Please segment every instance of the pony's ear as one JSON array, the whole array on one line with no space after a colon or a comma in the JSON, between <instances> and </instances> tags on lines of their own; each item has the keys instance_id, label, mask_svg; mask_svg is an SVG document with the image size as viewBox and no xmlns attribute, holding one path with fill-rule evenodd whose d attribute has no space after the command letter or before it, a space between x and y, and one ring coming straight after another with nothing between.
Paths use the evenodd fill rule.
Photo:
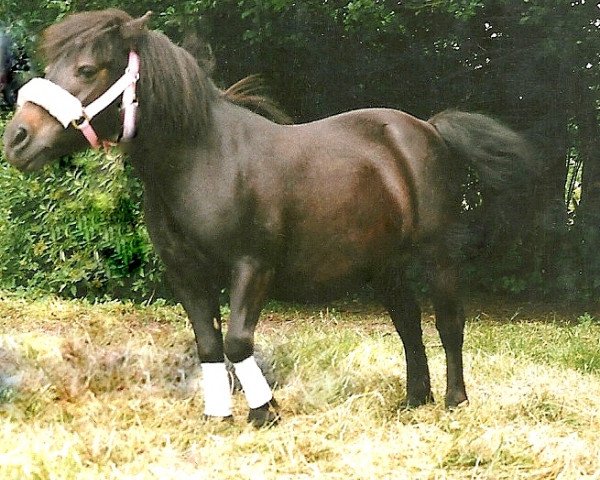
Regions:
<instances>
[{"instance_id":1,"label":"pony's ear","mask_svg":"<svg viewBox=\"0 0 600 480\"><path fill-rule=\"evenodd\" d=\"M216 65L216 59L212 48L210 44L206 42L204 50L204 55L197 59L209 76L214 72Z\"/></svg>"},{"instance_id":2,"label":"pony's ear","mask_svg":"<svg viewBox=\"0 0 600 480\"><path fill-rule=\"evenodd\" d=\"M210 77L216 67L216 62L212 48L209 43L204 40L197 32L191 31L186 34L181 46L194 56L198 63Z\"/></svg>"},{"instance_id":3,"label":"pony's ear","mask_svg":"<svg viewBox=\"0 0 600 480\"><path fill-rule=\"evenodd\" d=\"M146 29L146 25L148 22L152 14L152 11L149 11L141 17L131 20L121 25L120 30L121 35L124 40L133 44L142 36Z\"/></svg>"}]
</instances>

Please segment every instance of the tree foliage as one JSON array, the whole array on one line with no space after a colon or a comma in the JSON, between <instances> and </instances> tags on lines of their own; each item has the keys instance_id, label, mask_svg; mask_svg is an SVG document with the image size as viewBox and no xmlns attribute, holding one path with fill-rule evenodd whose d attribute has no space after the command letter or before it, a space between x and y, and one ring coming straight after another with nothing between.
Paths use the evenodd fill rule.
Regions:
<instances>
[{"instance_id":1,"label":"tree foliage","mask_svg":"<svg viewBox=\"0 0 600 480\"><path fill-rule=\"evenodd\" d=\"M600 245L600 130L598 121L600 74L600 9L589 0L302 0L185 0L180 2L108 0L4 0L0 5L0 15L15 37L34 53L37 32L72 11L119 6L135 16L153 10L153 28L161 29L179 43L191 32L211 43L217 59L216 80L225 86L252 72L265 75L272 94L297 121L307 121L357 107L384 106L399 108L424 118L450 106L495 115L527 134L535 144L545 164L542 179L529 196L538 213L532 221L531 233L507 248L508 254L484 257L483 263L471 273L473 278L493 264L491 280L479 274L478 285L487 288L552 292L583 290L592 296L600 289L600 261L595 254ZM128 227L123 226L115 208L100 209L106 217L96 217L95 243L106 243L112 227L115 237L123 235L140 249L136 262L154 262L141 232L135 193L129 200ZM97 184L86 175L98 176L98 157L86 155L76 159L60 181L59 170L51 170L52 184L39 181L36 204L39 208L58 193L80 188L78 182ZM154 267L132 267L126 253L118 262L86 270L89 278L69 284L53 280L47 287L79 292L80 283L150 270ZM23 228L27 222L60 222L59 217L43 216L40 209L34 215L23 206L18 220L13 209L4 229L16 222ZM3 181L16 183L3 191L3 209L23 201L14 172L2 170ZM32 229L32 238L19 237L18 259L41 243ZM120 199L130 185L121 172L110 178ZM89 256L86 234L79 233L88 266L103 256ZM25 266L24 276L33 278L32 268ZM63 261L56 254L46 264ZM54 208L68 208L58 202ZM123 245L114 251L126 252Z\"/></svg>"}]
</instances>

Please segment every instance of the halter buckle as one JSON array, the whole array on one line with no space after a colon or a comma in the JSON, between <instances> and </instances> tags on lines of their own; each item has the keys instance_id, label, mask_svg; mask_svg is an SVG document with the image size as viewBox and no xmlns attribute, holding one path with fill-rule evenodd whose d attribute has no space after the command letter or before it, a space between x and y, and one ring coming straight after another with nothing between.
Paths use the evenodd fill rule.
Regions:
<instances>
[{"instance_id":1,"label":"halter buckle","mask_svg":"<svg viewBox=\"0 0 600 480\"><path fill-rule=\"evenodd\" d=\"M79 130L81 130L87 126L88 125L89 125L91 120L85 112L83 112L79 119L73 120L71 121L71 125L75 128Z\"/></svg>"}]
</instances>

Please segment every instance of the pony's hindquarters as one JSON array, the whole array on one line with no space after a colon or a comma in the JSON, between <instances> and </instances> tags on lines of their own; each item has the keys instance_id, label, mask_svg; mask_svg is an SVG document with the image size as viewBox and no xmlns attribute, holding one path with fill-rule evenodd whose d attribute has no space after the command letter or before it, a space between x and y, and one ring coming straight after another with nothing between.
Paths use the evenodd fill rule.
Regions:
<instances>
[{"instance_id":1,"label":"pony's hindquarters","mask_svg":"<svg viewBox=\"0 0 600 480\"><path fill-rule=\"evenodd\" d=\"M488 116L457 111L445 111L428 120L437 130L449 149L450 171L458 172L459 176L447 177L448 189L460 188L461 173L466 176L470 168L476 173L484 210L488 212L486 218L507 225L512 217L522 211L521 204L527 191L526 185L534 179L535 163L531 148L523 136ZM462 345L465 319L459 292L458 258L463 255L459 252L471 232L460 220L449 225L446 234L424 246L426 256L428 260L431 289L436 317L436 324L445 350L447 366L447 380L446 403L447 407L455 407L467 401L463 375ZM456 208L462 207L457 203Z\"/></svg>"},{"instance_id":2,"label":"pony's hindquarters","mask_svg":"<svg viewBox=\"0 0 600 480\"><path fill-rule=\"evenodd\" d=\"M523 207L531 186L539 174L539 164L531 146L524 136L486 115L448 110L435 115L429 121L436 129L448 146L458 168L462 168L465 173L470 166L475 173L478 183L478 188L481 195L483 211L488 222L507 230L523 224Z\"/></svg>"}]
</instances>

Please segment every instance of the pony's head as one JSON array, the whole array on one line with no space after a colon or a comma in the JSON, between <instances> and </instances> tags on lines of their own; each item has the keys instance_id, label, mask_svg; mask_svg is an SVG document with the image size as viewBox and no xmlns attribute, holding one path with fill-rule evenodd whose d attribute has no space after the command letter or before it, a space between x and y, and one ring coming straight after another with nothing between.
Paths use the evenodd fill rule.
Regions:
<instances>
[{"instance_id":1,"label":"pony's head","mask_svg":"<svg viewBox=\"0 0 600 480\"><path fill-rule=\"evenodd\" d=\"M4 135L4 147L7 160L22 171L33 171L59 156L86 148L88 142L80 130L88 121L86 108L104 94L125 72L130 52L137 50L137 46L147 31L145 27L148 15L135 19L120 10L110 9L105 11L77 13L46 29L43 34L40 49L45 67L45 79L35 79L19 91L19 106ZM106 107L94 112L93 129L101 139L114 139L120 134L122 127L120 107L120 94L114 98L108 100Z\"/></svg>"},{"instance_id":2,"label":"pony's head","mask_svg":"<svg viewBox=\"0 0 600 480\"><path fill-rule=\"evenodd\" d=\"M257 93L257 82L255 76L245 79L225 91L219 90L209 77L214 64L210 49L205 45L188 46L199 58L195 58L189 51L174 44L164 34L145 28L150 14L136 19L117 9L73 14L45 30L39 50L46 68L45 78L35 78L19 90L18 108L4 134L4 152L9 163L24 171L34 171L59 156L72 153L101 140L127 139L131 154L139 147L147 164L149 152L154 152L156 158L162 158L162 153L178 148L184 143L197 144L206 141L213 130L212 106L220 99L262 112L275 121L286 123L292 122L271 100ZM135 94L139 102L139 113L130 91L120 88L135 81ZM132 73L132 61L139 65L139 81L134 80L138 75ZM133 109L135 130L127 121Z\"/></svg>"}]
</instances>

